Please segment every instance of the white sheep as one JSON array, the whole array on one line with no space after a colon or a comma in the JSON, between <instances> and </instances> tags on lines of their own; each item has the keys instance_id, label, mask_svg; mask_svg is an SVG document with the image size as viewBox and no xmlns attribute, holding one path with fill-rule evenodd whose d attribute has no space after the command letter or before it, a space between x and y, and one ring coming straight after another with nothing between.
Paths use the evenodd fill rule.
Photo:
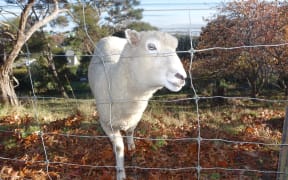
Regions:
<instances>
[{"instance_id":1,"label":"white sheep","mask_svg":"<svg viewBox=\"0 0 288 180\"><path fill-rule=\"evenodd\" d=\"M175 51L178 42L176 38L166 33L157 31L138 32L133 30L125 30L126 39L114 37L107 37L100 40L95 49L94 56L90 63L88 73L89 83L96 100L96 104L100 119L101 126L112 142L116 160L117 180L121 180L126 178L124 166L124 147L123 138L120 131L126 131L128 150L133 150L135 147L133 136L135 128L140 120L149 100L158 89L165 87L174 92L179 91L184 85L187 76L182 64Z\"/></svg>"}]
</instances>

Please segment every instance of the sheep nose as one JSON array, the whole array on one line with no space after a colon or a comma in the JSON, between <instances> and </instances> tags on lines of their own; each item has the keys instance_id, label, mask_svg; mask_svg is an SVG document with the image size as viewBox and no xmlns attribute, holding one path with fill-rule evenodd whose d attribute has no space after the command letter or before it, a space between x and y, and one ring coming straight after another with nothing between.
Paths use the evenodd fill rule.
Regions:
<instances>
[{"instance_id":1,"label":"sheep nose","mask_svg":"<svg viewBox=\"0 0 288 180\"><path fill-rule=\"evenodd\" d=\"M184 80L185 80L185 77L179 73L176 73L175 76L176 77L179 79Z\"/></svg>"}]
</instances>

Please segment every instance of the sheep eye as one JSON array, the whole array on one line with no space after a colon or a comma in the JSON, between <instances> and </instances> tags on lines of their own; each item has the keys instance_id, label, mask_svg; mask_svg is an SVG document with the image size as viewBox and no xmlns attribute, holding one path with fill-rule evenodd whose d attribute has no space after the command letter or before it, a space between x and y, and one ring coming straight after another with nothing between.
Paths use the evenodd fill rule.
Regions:
<instances>
[{"instance_id":1,"label":"sheep eye","mask_svg":"<svg viewBox=\"0 0 288 180\"><path fill-rule=\"evenodd\" d=\"M154 46L156 45L152 43L148 43L147 48L148 46L148 50L154 51L152 50L157 50L156 46Z\"/></svg>"}]
</instances>

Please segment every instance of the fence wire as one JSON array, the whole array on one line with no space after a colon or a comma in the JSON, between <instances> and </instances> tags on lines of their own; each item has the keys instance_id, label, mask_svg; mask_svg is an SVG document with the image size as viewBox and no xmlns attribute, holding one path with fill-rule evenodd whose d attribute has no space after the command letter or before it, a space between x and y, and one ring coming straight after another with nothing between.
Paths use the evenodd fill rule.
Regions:
<instances>
[{"instance_id":1,"label":"fence wire","mask_svg":"<svg viewBox=\"0 0 288 180\"><path fill-rule=\"evenodd\" d=\"M170 100L162 100L152 99L151 101L162 103L174 103L184 101L193 101L196 108L197 134L197 137L169 138L134 137L135 140L157 141L190 142L197 142L197 162L196 166L178 167L173 168L169 167L146 167L137 165L133 166L125 166L125 169L155 170L160 171L172 171L195 170L197 171L197 179L200 179L202 171L207 170L213 170L234 171L263 173L274 174L283 174L286 172L273 171L257 169L237 168L209 167L205 167L201 165L201 158L200 154L202 150L201 146L203 142L219 142L233 144L249 144L265 146L273 146L278 147L287 146L288 144L271 143L267 143L251 141L240 141L218 138L204 138L201 132L201 122L199 102L200 100L220 98L225 99L235 99L250 100L262 102L277 103L288 103L288 100L280 100L257 98L244 97L212 96L201 96L197 94L197 91L194 85L192 71L194 54L196 53L217 50L229 51L237 49L272 47L288 46L288 43L270 44L259 44L247 46L227 47L214 47L202 49L193 49L193 40L192 29L189 32L191 47L192 48L185 51L177 51L177 53L190 53L189 76L190 78L191 92L195 96L191 98L181 98ZM41 131L31 132L31 134L37 134L40 138L44 156L45 157L43 161L39 161L25 160L17 158L11 158L0 156L0 159L4 161L10 161L34 164L44 164L46 173L48 178L52 179L49 174L49 165L57 165L73 167L103 168L111 168L115 169L115 166L107 165L100 166L98 165L80 164L69 162L58 162L49 160L48 155L48 151L45 144L45 136L61 136L69 138L81 138L98 139L109 138L108 136L90 135L63 133L45 132ZM32 104L36 121L40 121L38 118L38 101L45 99L59 99L54 97L45 97L37 96L35 92L33 78L29 66L27 66L29 78L31 83L32 97L20 97L20 98L32 100ZM159 9L145 10L148 11L187 11L189 12L197 9ZM85 22L85 6L83 2L82 6L84 22L84 29L88 38L90 39L91 43L94 43L90 37ZM28 65L31 58L31 54L26 43L26 52L19 54L19 56L27 57L27 63ZM129 99L120 99L115 102L116 103L133 102ZM166 52L164 53L157 54L157 56L169 56L172 54ZM16 131L10 130L2 130L1 128L0 132L7 133L13 133ZM189 25L191 28L193 23L189 13ZM124 57L128 60L136 57L139 58L144 57L143 56ZM98 62L105 65L103 59L107 56L101 56L102 62ZM110 110L112 102L99 102L101 103L110 104ZM146 99L140 99L136 101L149 101ZM0 12L1 17L5 17L5 14ZM116 55L120 55L118 54L111 54L108 56ZM94 56L92 55L82 55L85 56ZM63 56L61 55L52 55L55 56Z\"/></svg>"}]
</instances>

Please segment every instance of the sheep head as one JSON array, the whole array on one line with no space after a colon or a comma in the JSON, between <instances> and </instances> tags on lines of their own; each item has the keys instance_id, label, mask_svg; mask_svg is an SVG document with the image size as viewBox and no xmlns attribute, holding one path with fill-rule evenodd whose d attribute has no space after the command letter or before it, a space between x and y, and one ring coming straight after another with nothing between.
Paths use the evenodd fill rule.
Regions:
<instances>
[{"instance_id":1,"label":"sheep head","mask_svg":"<svg viewBox=\"0 0 288 180\"><path fill-rule=\"evenodd\" d=\"M138 87L151 88L158 88L165 87L170 90L175 92L180 90L185 84L186 73L180 60L176 53L176 48L178 44L178 40L174 37L167 33L156 31L136 32L138 31L130 30L129 29L125 31L126 38L128 42L123 52L122 56L127 56L128 58L132 58L130 65L132 69L134 69L132 76L135 78L135 82L139 82Z\"/></svg>"}]
</instances>

